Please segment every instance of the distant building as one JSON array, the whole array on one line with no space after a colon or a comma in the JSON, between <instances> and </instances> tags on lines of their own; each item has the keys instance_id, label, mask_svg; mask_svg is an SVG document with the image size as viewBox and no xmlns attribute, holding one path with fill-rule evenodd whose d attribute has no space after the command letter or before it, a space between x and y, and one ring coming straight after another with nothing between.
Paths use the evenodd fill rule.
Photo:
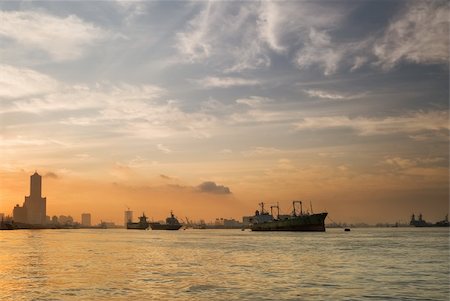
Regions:
<instances>
[{"instance_id":1,"label":"distant building","mask_svg":"<svg viewBox=\"0 0 450 301\"><path fill-rule=\"evenodd\" d=\"M0 221L4 220L5 218L5 217L4 213L0 213Z\"/></svg>"},{"instance_id":2,"label":"distant building","mask_svg":"<svg viewBox=\"0 0 450 301\"><path fill-rule=\"evenodd\" d=\"M90 227L91 225L91 214L89 213L83 213L81 216L81 225L86 227Z\"/></svg>"},{"instance_id":3,"label":"distant building","mask_svg":"<svg viewBox=\"0 0 450 301\"><path fill-rule=\"evenodd\" d=\"M39 224L41 225L46 223L46 198L41 196L42 186L42 178L36 171L30 178L30 196L25 196L25 200L22 207L17 204L13 210L13 217L14 221L19 222L31 224Z\"/></svg>"},{"instance_id":4,"label":"distant building","mask_svg":"<svg viewBox=\"0 0 450 301\"><path fill-rule=\"evenodd\" d=\"M58 224L59 223L58 218L57 216L53 216L51 219L51 223L54 224Z\"/></svg>"},{"instance_id":5,"label":"distant building","mask_svg":"<svg viewBox=\"0 0 450 301\"><path fill-rule=\"evenodd\" d=\"M102 228L117 228L117 227L114 222L100 221L102 222L98 225Z\"/></svg>"},{"instance_id":6,"label":"distant building","mask_svg":"<svg viewBox=\"0 0 450 301\"><path fill-rule=\"evenodd\" d=\"M126 227L128 222L132 222L133 218L133 211L127 210L124 213L124 226Z\"/></svg>"},{"instance_id":7,"label":"distant building","mask_svg":"<svg viewBox=\"0 0 450 301\"><path fill-rule=\"evenodd\" d=\"M27 212L26 207L22 207L18 204L14 207L13 212L13 220L16 222L23 223L27 223Z\"/></svg>"},{"instance_id":8,"label":"distant building","mask_svg":"<svg viewBox=\"0 0 450 301\"><path fill-rule=\"evenodd\" d=\"M60 215L62 216L59 216L58 220L59 224L64 225L72 225L74 223L73 219L70 215L68 216Z\"/></svg>"},{"instance_id":9,"label":"distant building","mask_svg":"<svg viewBox=\"0 0 450 301\"><path fill-rule=\"evenodd\" d=\"M235 228L243 226L241 225L243 224L238 221L234 219L224 219L223 222L224 227L227 228Z\"/></svg>"}]
</instances>

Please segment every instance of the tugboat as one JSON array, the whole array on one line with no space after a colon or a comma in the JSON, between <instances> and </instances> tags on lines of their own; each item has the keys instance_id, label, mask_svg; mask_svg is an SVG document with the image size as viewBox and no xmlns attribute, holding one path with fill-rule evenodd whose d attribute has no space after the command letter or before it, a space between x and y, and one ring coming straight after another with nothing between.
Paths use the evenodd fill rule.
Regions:
<instances>
[{"instance_id":1,"label":"tugboat","mask_svg":"<svg viewBox=\"0 0 450 301\"><path fill-rule=\"evenodd\" d=\"M149 227L149 223L147 222L147 218L143 212L143 214L140 218L139 216L139 222L135 223L130 221L128 222L127 223L127 229L144 230L148 229Z\"/></svg>"},{"instance_id":2,"label":"tugboat","mask_svg":"<svg viewBox=\"0 0 450 301\"><path fill-rule=\"evenodd\" d=\"M314 214L311 207L311 213L307 212L303 212L302 203L301 201L292 201L293 210L291 215L280 216L279 211L279 206L271 206L271 212L270 214L264 210L264 203L260 203L261 211L256 210L255 214L250 220L251 224L249 228L253 231L302 231L325 232L325 219L328 213L325 212ZM273 211L272 213L273 208L278 209L277 218L274 218ZM296 205L300 207L298 211Z\"/></svg>"},{"instance_id":3,"label":"tugboat","mask_svg":"<svg viewBox=\"0 0 450 301\"><path fill-rule=\"evenodd\" d=\"M182 226L177 219L173 214L172 210L171 212L171 216L167 218L166 219L166 223L164 224L162 224L158 222L154 222L150 223L150 226L152 230L179 230Z\"/></svg>"}]
</instances>

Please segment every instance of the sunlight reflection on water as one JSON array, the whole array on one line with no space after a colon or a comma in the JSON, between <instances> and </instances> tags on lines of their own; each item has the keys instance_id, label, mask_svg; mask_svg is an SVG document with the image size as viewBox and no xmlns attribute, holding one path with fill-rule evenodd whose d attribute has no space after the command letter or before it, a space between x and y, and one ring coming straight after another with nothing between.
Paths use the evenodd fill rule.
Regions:
<instances>
[{"instance_id":1,"label":"sunlight reflection on water","mask_svg":"<svg viewBox=\"0 0 450 301\"><path fill-rule=\"evenodd\" d=\"M355 229L350 232L344 232L340 229L330 229L323 233L260 233L236 230L191 230L172 232L154 231L100 230L44 230L0 231L0 284L2 300L130 300L333 300L449 300L449 229L384 228L380 229Z\"/></svg>"}]
</instances>

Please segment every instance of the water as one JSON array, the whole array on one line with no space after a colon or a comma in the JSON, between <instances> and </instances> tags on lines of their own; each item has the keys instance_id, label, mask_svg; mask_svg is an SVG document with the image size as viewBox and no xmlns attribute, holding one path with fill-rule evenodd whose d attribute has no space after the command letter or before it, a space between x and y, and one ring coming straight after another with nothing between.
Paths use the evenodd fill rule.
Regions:
<instances>
[{"instance_id":1,"label":"water","mask_svg":"<svg viewBox=\"0 0 450 301\"><path fill-rule=\"evenodd\" d=\"M0 231L0 300L291 300L449 300L449 229L427 228L382 228L376 229L354 229L350 232L345 232L341 229L329 229L324 233L267 233L233 230L138 231L124 230L42 230Z\"/></svg>"}]
</instances>

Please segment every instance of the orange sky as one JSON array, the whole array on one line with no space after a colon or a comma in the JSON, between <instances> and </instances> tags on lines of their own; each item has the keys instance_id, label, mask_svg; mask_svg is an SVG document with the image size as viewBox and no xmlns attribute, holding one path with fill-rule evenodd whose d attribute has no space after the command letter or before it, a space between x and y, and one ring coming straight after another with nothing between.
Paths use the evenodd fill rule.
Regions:
<instances>
[{"instance_id":1,"label":"orange sky","mask_svg":"<svg viewBox=\"0 0 450 301\"><path fill-rule=\"evenodd\" d=\"M43 176L43 195L47 197L47 215L71 215L78 221L82 212L92 213L93 222L112 221L120 224L123 219L123 212L128 205L135 213L135 217L143 211L152 218L157 220L165 218L170 210L174 210L177 216L196 220L203 219L209 221L219 217L240 219L244 215L252 214L260 200L270 203L280 202L281 210L287 213L291 208L291 200L299 199L305 201L308 206L310 200L315 211L325 210L329 212L331 220L353 222L384 222L407 221L412 212L422 212L428 220L438 220L443 218L448 208L448 204L445 200L449 193L445 189L448 178L447 169L436 169L426 176L402 176L385 174L375 175L362 175L354 174L349 170L331 169L325 166L310 167L302 169L289 165L284 161L260 176L222 177L221 183L226 183L231 189L231 194L219 194L199 191L196 181L190 182L157 174L133 181L115 176L107 177L93 176L88 179L76 175L66 174L58 175L42 170L38 170ZM22 204L25 195L29 195L29 177L33 171L20 171L16 172L2 172L0 211L10 214L15 204Z\"/></svg>"},{"instance_id":2,"label":"orange sky","mask_svg":"<svg viewBox=\"0 0 450 301\"><path fill-rule=\"evenodd\" d=\"M312 201L315 211L328 210L330 221L365 222L407 222L412 213L422 213L429 222L443 219L449 209L449 63L448 6L445 1L289 1L236 2L232 1L77 1L73 2L43 1L28 2L4 1L0 3L0 38L1 44L0 85L0 212L11 214L13 206L22 203L29 190L29 177L36 169L43 177L43 190L49 215L71 215L78 221L82 212L91 212L94 222L104 220L122 223L124 211L128 205L137 215L143 211L155 220L165 218L172 209L177 216L193 219L238 218L253 213L260 201L280 203L282 211L289 212L292 200Z\"/></svg>"}]
</instances>

